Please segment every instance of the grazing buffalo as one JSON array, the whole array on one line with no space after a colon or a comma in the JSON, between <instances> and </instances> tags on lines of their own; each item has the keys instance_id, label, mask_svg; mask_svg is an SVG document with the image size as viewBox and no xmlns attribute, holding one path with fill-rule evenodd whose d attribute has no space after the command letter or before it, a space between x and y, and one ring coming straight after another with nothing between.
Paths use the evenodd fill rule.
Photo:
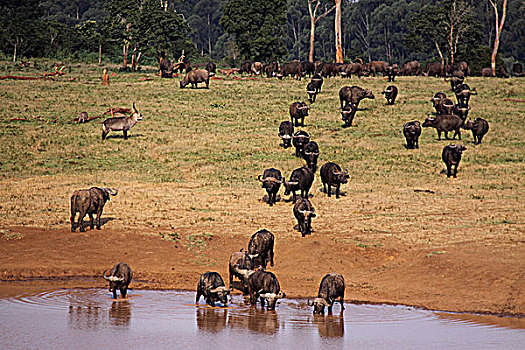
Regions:
<instances>
[{"instance_id":1,"label":"grazing buffalo","mask_svg":"<svg viewBox=\"0 0 525 350\"><path fill-rule=\"evenodd\" d=\"M412 75L416 75L419 73L420 67L420 63L417 61L411 61L403 64L400 70L400 75L406 75L404 76Z\"/></svg>"},{"instance_id":2,"label":"grazing buffalo","mask_svg":"<svg viewBox=\"0 0 525 350\"><path fill-rule=\"evenodd\" d=\"M395 80L395 78L399 73L398 65L396 64L386 67L385 73L388 77L388 82L394 82Z\"/></svg>"},{"instance_id":3,"label":"grazing buffalo","mask_svg":"<svg viewBox=\"0 0 525 350\"><path fill-rule=\"evenodd\" d=\"M315 83L312 81L308 83L306 87L307 92L309 101L310 103L314 103L316 99L317 92L316 87L316 83Z\"/></svg>"},{"instance_id":4,"label":"grazing buffalo","mask_svg":"<svg viewBox=\"0 0 525 350\"><path fill-rule=\"evenodd\" d=\"M295 126L304 126L304 118L309 115L308 114L310 107L307 106L305 102L293 102L290 106L289 111L292 123L293 122L295 122ZM299 120L301 120L301 121L299 125Z\"/></svg>"},{"instance_id":5,"label":"grazing buffalo","mask_svg":"<svg viewBox=\"0 0 525 350\"><path fill-rule=\"evenodd\" d=\"M278 78L281 78L289 76L295 76L296 79L301 80L301 63L298 61L294 61L287 63L283 64L280 71L277 75Z\"/></svg>"},{"instance_id":6,"label":"grazing buffalo","mask_svg":"<svg viewBox=\"0 0 525 350\"><path fill-rule=\"evenodd\" d=\"M207 304L213 307L215 306L215 302L221 302L223 306L227 306L228 302L228 295L230 294L230 290L226 288L223 280L219 273L207 271L201 275L197 286L196 303L198 303L201 296L203 296Z\"/></svg>"},{"instance_id":7,"label":"grazing buffalo","mask_svg":"<svg viewBox=\"0 0 525 350\"><path fill-rule=\"evenodd\" d=\"M357 108L361 100L366 99L364 98L374 99L375 97L372 92L372 91L368 89L364 89L357 86L345 86L340 89L339 93L340 103L342 109L344 107L344 103L349 103L354 104Z\"/></svg>"},{"instance_id":8,"label":"grazing buffalo","mask_svg":"<svg viewBox=\"0 0 525 350\"><path fill-rule=\"evenodd\" d=\"M368 64L368 69L371 75L372 74L375 78L376 73L382 73L384 76L389 65L386 62L382 61L373 61Z\"/></svg>"},{"instance_id":9,"label":"grazing buffalo","mask_svg":"<svg viewBox=\"0 0 525 350\"><path fill-rule=\"evenodd\" d=\"M251 72L251 70L252 62L247 61L242 63L241 64L241 68L240 66L239 73L241 74L245 74L243 73L250 74Z\"/></svg>"},{"instance_id":10,"label":"grazing buffalo","mask_svg":"<svg viewBox=\"0 0 525 350\"><path fill-rule=\"evenodd\" d=\"M440 63L429 63L423 68L422 73L425 76L432 76L439 77L443 76L443 65Z\"/></svg>"},{"instance_id":11,"label":"grazing buffalo","mask_svg":"<svg viewBox=\"0 0 525 350\"><path fill-rule=\"evenodd\" d=\"M126 298L127 290L132 278L132 272L129 266L125 262L120 262L112 267L108 277L105 270L103 274L103 278L109 282L109 291L113 293L113 298L117 300L117 289L119 289L122 298Z\"/></svg>"},{"instance_id":12,"label":"grazing buffalo","mask_svg":"<svg viewBox=\"0 0 525 350\"><path fill-rule=\"evenodd\" d=\"M418 140L421 134L422 129L420 124L419 121L412 121L404 124L403 129L403 133L406 139L407 144L406 148L408 149L412 149L419 148Z\"/></svg>"},{"instance_id":13,"label":"grazing buffalo","mask_svg":"<svg viewBox=\"0 0 525 350\"><path fill-rule=\"evenodd\" d=\"M301 72L303 76L307 76L305 75L311 76L315 74L315 64L312 62L306 61L302 61L301 64Z\"/></svg>"},{"instance_id":14,"label":"grazing buffalo","mask_svg":"<svg viewBox=\"0 0 525 350\"><path fill-rule=\"evenodd\" d=\"M482 68L480 73L482 77L493 77L492 70L491 68Z\"/></svg>"},{"instance_id":15,"label":"grazing buffalo","mask_svg":"<svg viewBox=\"0 0 525 350\"><path fill-rule=\"evenodd\" d=\"M316 217L315 210L313 206L309 200L305 198L300 198L295 204L293 210L294 215L298 222L298 229L301 233L303 238L304 237L311 234L311 219Z\"/></svg>"},{"instance_id":16,"label":"grazing buffalo","mask_svg":"<svg viewBox=\"0 0 525 350\"><path fill-rule=\"evenodd\" d=\"M312 77L311 82L315 84L315 89L318 94L319 92L320 94L323 83L323 78L321 75L317 74L316 74Z\"/></svg>"},{"instance_id":17,"label":"grazing buffalo","mask_svg":"<svg viewBox=\"0 0 525 350\"><path fill-rule=\"evenodd\" d=\"M300 130L293 134L292 143L295 148L296 148L295 155L297 157L301 157L303 149L304 146L310 142L311 134L305 131L301 130Z\"/></svg>"},{"instance_id":18,"label":"grazing buffalo","mask_svg":"<svg viewBox=\"0 0 525 350\"><path fill-rule=\"evenodd\" d=\"M263 308L266 300L267 304L268 310L274 310L277 300L286 296L284 292L280 288L279 282L274 274L270 272L260 270L256 270L248 279L248 286L250 297L250 303L255 306L259 298Z\"/></svg>"},{"instance_id":19,"label":"grazing buffalo","mask_svg":"<svg viewBox=\"0 0 525 350\"><path fill-rule=\"evenodd\" d=\"M395 103L395 100L398 94L398 88L394 85L390 85L382 92L387 100L387 104L392 105Z\"/></svg>"},{"instance_id":20,"label":"grazing buffalo","mask_svg":"<svg viewBox=\"0 0 525 350\"><path fill-rule=\"evenodd\" d=\"M216 64L213 62L208 62L206 65L205 69L208 71L210 76L214 76L216 73Z\"/></svg>"},{"instance_id":21,"label":"grazing buffalo","mask_svg":"<svg viewBox=\"0 0 525 350\"><path fill-rule=\"evenodd\" d=\"M197 88L197 84L200 83L205 83L207 90L209 87L209 81L210 73L206 70L191 70L191 71L187 73L182 81L180 81L180 88L184 88L189 84L191 84L192 88Z\"/></svg>"},{"instance_id":22,"label":"grazing buffalo","mask_svg":"<svg viewBox=\"0 0 525 350\"><path fill-rule=\"evenodd\" d=\"M118 190L116 189L92 187L93 188L87 189L75 190L71 198L71 215L70 219L71 225L71 231L75 233L76 227L80 227L80 231L84 232L83 221L84 216L88 214L90 218L90 228L93 229L94 225L93 215L97 214L96 228L101 229L101 217L105 203L110 200L110 195L114 196L118 194ZM79 212L79 219L77 224L75 224L75 217L77 212Z\"/></svg>"},{"instance_id":23,"label":"grazing buffalo","mask_svg":"<svg viewBox=\"0 0 525 350\"><path fill-rule=\"evenodd\" d=\"M340 166L338 164L331 162L327 162L321 167L320 172L321 180L323 184L323 191L329 195L327 196L331 198L332 186L334 186L336 190L336 198L338 199L340 195L340 184L346 184L350 176L349 177L348 170L342 171Z\"/></svg>"},{"instance_id":24,"label":"grazing buffalo","mask_svg":"<svg viewBox=\"0 0 525 350\"><path fill-rule=\"evenodd\" d=\"M469 120L464 124L463 128L467 130L471 130L473 135L474 140L474 144L476 145L481 143L482 139L489 129L489 126L488 121L482 118L477 118L473 121Z\"/></svg>"},{"instance_id":25,"label":"grazing buffalo","mask_svg":"<svg viewBox=\"0 0 525 350\"><path fill-rule=\"evenodd\" d=\"M293 201L296 202L296 191L301 191L301 197L308 198L310 188L311 188L314 178L314 174L309 168L305 167L301 167L292 171L289 181L284 181L285 191L285 195L293 194Z\"/></svg>"},{"instance_id":26,"label":"grazing buffalo","mask_svg":"<svg viewBox=\"0 0 525 350\"><path fill-rule=\"evenodd\" d=\"M124 139L127 139L127 133L138 121L143 119L142 115L135 107L135 103L133 103L133 112L128 116L122 113L114 113L112 117L105 119L102 124L102 140L106 140L105 139L110 131L122 131Z\"/></svg>"},{"instance_id":27,"label":"grazing buffalo","mask_svg":"<svg viewBox=\"0 0 525 350\"><path fill-rule=\"evenodd\" d=\"M335 273L330 273L324 276L320 284L318 293L318 297L313 300L308 302L309 305L314 307L313 314L324 314L324 308L328 306L328 313L331 314L333 305L336 299L341 298L339 299L341 306L341 314L345 308L343 304L344 300L345 288L345 283L344 278L341 274Z\"/></svg>"},{"instance_id":28,"label":"grazing buffalo","mask_svg":"<svg viewBox=\"0 0 525 350\"><path fill-rule=\"evenodd\" d=\"M355 105L350 103L351 104L346 104L340 111L344 123L342 127L344 128L352 126L353 120L357 111L357 107Z\"/></svg>"},{"instance_id":29,"label":"grazing buffalo","mask_svg":"<svg viewBox=\"0 0 525 350\"><path fill-rule=\"evenodd\" d=\"M279 136L282 140L283 141L282 145L285 149L292 146L291 142L292 142L294 131L294 127L292 122L288 121L284 121L280 124L279 129Z\"/></svg>"},{"instance_id":30,"label":"grazing buffalo","mask_svg":"<svg viewBox=\"0 0 525 350\"><path fill-rule=\"evenodd\" d=\"M457 134L461 140L461 134L460 129L463 124L463 122L459 116L455 115L439 115L433 118L429 117L428 116L422 125L424 127L432 127L436 128L438 135L438 140L441 140L441 132L445 132L445 138L448 139L448 131L455 131L453 138L454 140Z\"/></svg>"},{"instance_id":31,"label":"grazing buffalo","mask_svg":"<svg viewBox=\"0 0 525 350\"><path fill-rule=\"evenodd\" d=\"M251 65L250 70L250 74L260 75L262 71L263 64L260 62L253 62Z\"/></svg>"},{"instance_id":32,"label":"grazing buffalo","mask_svg":"<svg viewBox=\"0 0 525 350\"><path fill-rule=\"evenodd\" d=\"M275 238L272 233L265 229L261 229L252 235L249 241L248 248L248 255L252 262L254 267L261 266L265 269L269 261L272 268L274 265L274 242Z\"/></svg>"},{"instance_id":33,"label":"grazing buffalo","mask_svg":"<svg viewBox=\"0 0 525 350\"><path fill-rule=\"evenodd\" d=\"M316 68L316 73L321 75L321 76L325 78L334 77L338 74L338 69L336 64L335 63L321 62Z\"/></svg>"},{"instance_id":34,"label":"grazing buffalo","mask_svg":"<svg viewBox=\"0 0 525 350\"><path fill-rule=\"evenodd\" d=\"M307 166L314 174L317 168L317 162L319 155L319 149L318 145L315 141L311 141L305 145L302 150L301 157L306 161L307 165Z\"/></svg>"},{"instance_id":35,"label":"grazing buffalo","mask_svg":"<svg viewBox=\"0 0 525 350\"><path fill-rule=\"evenodd\" d=\"M253 266L252 261L246 252L245 253L242 249L238 252L234 252L230 257L229 264L229 281L230 289L232 288L233 276L243 282L243 287L242 292L247 295L247 280L249 276L253 273Z\"/></svg>"},{"instance_id":36,"label":"grazing buffalo","mask_svg":"<svg viewBox=\"0 0 525 350\"><path fill-rule=\"evenodd\" d=\"M462 152L468 149L463 145L448 145L443 148L442 159L445 163L447 168L447 177L453 176L455 179L457 176L457 168L462 156ZM452 167L454 168L452 173Z\"/></svg>"},{"instance_id":37,"label":"grazing buffalo","mask_svg":"<svg viewBox=\"0 0 525 350\"><path fill-rule=\"evenodd\" d=\"M367 67L366 66L359 63L350 63L348 64L347 64L344 70L345 76L349 79L352 75L356 75L360 78L367 71Z\"/></svg>"},{"instance_id":38,"label":"grazing buffalo","mask_svg":"<svg viewBox=\"0 0 525 350\"><path fill-rule=\"evenodd\" d=\"M277 202L276 197L281 185L284 180L284 177L282 177L280 170L273 168L269 168L264 171L263 175L259 175L258 178L262 183L262 188L266 189L268 196L268 204L271 206Z\"/></svg>"},{"instance_id":39,"label":"grazing buffalo","mask_svg":"<svg viewBox=\"0 0 525 350\"><path fill-rule=\"evenodd\" d=\"M280 68L280 66L278 62L272 62L271 64L265 65L263 69L266 74L267 78L270 78L274 76L279 72Z\"/></svg>"}]
</instances>

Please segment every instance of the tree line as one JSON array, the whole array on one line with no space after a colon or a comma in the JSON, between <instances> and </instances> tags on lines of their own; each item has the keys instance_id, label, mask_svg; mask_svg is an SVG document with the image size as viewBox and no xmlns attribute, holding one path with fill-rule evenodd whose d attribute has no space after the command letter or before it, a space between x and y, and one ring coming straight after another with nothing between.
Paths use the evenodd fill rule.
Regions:
<instances>
[{"instance_id":1,"label":"tree line","mask_svg":"<svg viewBox=\"0 0 525 350\"><path fill-rule=\"evenodd\" d=\"M486 67L496 59L494 52L507 63L525 60L525 3L521 0L271 0L187 0L183 1L165 0L3 0L0 5L0 52L16 61L20 57L76 58L81 60L121 62L124 68L135 69L140 63L153 63L164 52L177 59L183 52L193 60L224 60L227 64L236 65L243 60L278 61L300 60L351 61L359 58L365 61L384 60L393 63L401 63L414 59L421 61L438 61L451 64L460 60Z\"/></svg>"}]
</instances>

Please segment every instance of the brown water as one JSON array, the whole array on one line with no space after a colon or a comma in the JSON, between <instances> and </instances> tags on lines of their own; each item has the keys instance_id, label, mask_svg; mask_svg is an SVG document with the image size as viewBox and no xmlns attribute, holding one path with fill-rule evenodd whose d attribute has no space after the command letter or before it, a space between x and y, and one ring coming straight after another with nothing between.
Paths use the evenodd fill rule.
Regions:
<instances>
[{"instance_id":1,"label":"brown water","mask_svg":"<svg viewBox=\"0 0 525 350\"><path fill-rule=\"evenodd\" d=\"M487 316L433 312L398 306L347 304L342 315L338 303L334 307L334 316L314 317L305 300L282 299L274 312L251 307L242 296L234 295L229 308L209 308L202 302L195 306L195 293L174 291L131 291L129 299L113 301L108 290L88 289L72 289L23 294L13 297L0 297L0 349L106 349L112 347L120 349L361 349L525 349L525 320Z\"/></svg>"}]
</instances>

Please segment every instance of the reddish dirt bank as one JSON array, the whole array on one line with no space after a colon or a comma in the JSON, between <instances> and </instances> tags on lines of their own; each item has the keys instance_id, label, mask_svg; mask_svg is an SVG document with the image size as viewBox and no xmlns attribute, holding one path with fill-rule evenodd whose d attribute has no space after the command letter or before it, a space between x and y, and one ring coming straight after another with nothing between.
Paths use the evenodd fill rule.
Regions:
<instances>
[{"instance_id":1,"label":"reddish dirt bank","mask_svg":"<svg viewBox=\"0 0 525 350\"><path fill-rule=\"evenodd\" d=\"M394 242L377 247L360 247L313 235L306 238L277 238L275 250L275 267L271 269L278 277L288 297L310 297L315 294L322 276L331 271L341 272L346 278L346 299L350 301L403 304L442 310L490 313L523 317L525 313L525 244L518 242L503 243L496 245L477 242L452 244L430 253L428 247L402 246ZM164 240L154 233L105 229L73 233L66 229L48 230L39 228L17 227L12 229L21 234L22 239L0 240L0 289L23 286L30 288L93 287L104 288L108 285L100 276L105 269L120 261L126 261L135 272L131 287L137 289L175 289L194 290L200 273L210 270L218 271L227 280L227 261L231 253L247 245L247 237L241 236L226 237L217 232L203 245L195 245L192 252L185 243ZM202 253L196 253L200 246Z\"/></svg>"}]
</instances>

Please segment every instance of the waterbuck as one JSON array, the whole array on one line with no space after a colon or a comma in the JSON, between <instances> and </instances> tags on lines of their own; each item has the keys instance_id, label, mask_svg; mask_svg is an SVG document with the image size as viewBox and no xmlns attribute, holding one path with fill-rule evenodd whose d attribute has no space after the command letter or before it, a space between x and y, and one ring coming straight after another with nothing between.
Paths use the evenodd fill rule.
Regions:
<instances>
[{"instance_id":1,"label":"waterbuck","mask_svg":"<svg viewBox=\"0 0 525 350\"><path fill-rule=\"evenodd\" d=\"M135 107L135 103L133 103L133 112L128 116L122 113L115 113L113 117L104 120L102 126L102 140L104 140L110 131L123 131L124 139L127 139L127 133L137 122L139 120L143 119L141 114Z\"/></svg>"}]
</instances>

